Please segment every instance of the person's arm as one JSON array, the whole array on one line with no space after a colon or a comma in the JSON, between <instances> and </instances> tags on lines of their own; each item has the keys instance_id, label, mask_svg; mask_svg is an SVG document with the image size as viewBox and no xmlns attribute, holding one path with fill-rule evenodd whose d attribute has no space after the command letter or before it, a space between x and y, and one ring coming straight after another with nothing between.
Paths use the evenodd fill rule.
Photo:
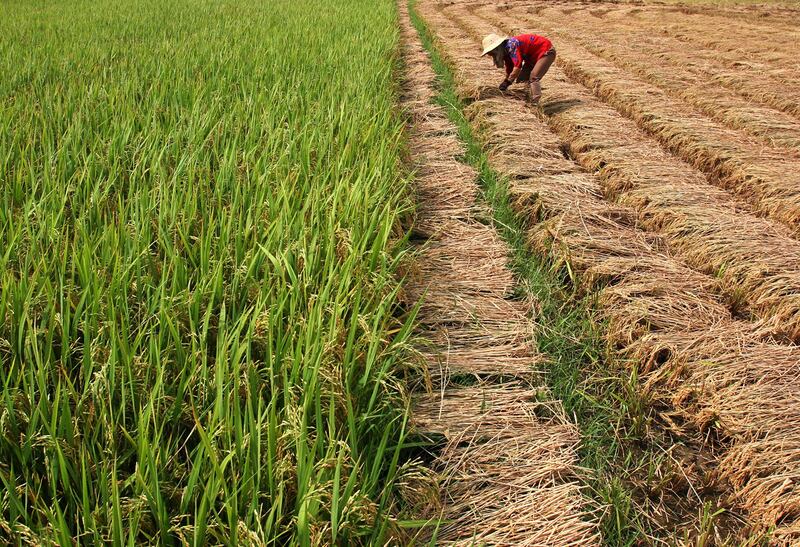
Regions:
<instances>
[{"instance_id":1,"label":"person's arm","mask_svg":"<svg viewBox=\"0 0 800 547\"><path fill-rule=\"evenodd\" d=\"M513 69L513 65L510 60L506 57L504 60L505 71L506 75L505 79L500 83L499 88L501 91L505 91L510 86L512 82L509 78L509 76Z\"/></svg>"},{"instance_id":2,"label":"person's arm","mask_svg":"<svg viewBox=\"0 0 800 547\"><path fill-rule=\"evenodd\" d=\"M508 72L507 79L513 83L517 78L521 70L523 62L522 56L517 47L513 47L513 52L510 56L510 64L511 70L506 72Z\"/></svg>"},{"instance_id":3,"label":"person's arm","mask_svg":"<svg viewBox=\"0 0 800 547\"><path fill-rule=\"evenodd\" d=\"M517 40L513 38L509 40L506 61L506 78L501 85L501 90L505 91L516 79L520 72L523 62L522 56L519 50Z\"/></svg>"}]
</instances>

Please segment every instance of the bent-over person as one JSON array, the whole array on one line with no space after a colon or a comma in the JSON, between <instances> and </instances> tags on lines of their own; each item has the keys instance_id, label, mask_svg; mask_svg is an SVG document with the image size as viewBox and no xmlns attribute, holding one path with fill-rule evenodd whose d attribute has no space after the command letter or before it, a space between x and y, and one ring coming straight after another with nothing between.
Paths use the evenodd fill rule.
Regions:
<instances>
[{"instance_id":1,"label":"bent-over person","mask_svg":"<svg viewBox=\"0 0 800 547\"><path fill-rule=\"evenodd\" d=\"M556 52L551 41L544 36L533 34L523 34L511 37L490 34L483 38L483 56L490 55L497 68L505 68L506 76L499 86L500 90L504 91L514 83L529 82L530 90L530 99L533 104L538 104L541 97L541 78L545 75L555 59Z\"/></svg>"}]
</instances>

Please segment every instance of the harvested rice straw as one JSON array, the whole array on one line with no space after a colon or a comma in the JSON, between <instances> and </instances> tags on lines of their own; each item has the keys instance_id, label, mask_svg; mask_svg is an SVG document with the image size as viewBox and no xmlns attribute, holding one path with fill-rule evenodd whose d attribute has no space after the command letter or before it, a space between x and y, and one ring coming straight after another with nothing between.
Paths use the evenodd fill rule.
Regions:
<instances>
[{"instance_id":1,"label":"harvested rice straw","mask_svg":"<svg viewBox=\"0 0 800 547\"><path fill-rule=\"evenodd\" d=\"M731 23L727 19L700 15L689 18L676 13L666 21L653 17L655 23L660 24L664 34L672 37L674 42L682 42L690 47L709 51L728 67L735 68L751 63L761 71L779 78L795 78L799 75L796 56L797 46L800 41L800 31L796 23L788 26L771 23L765 25L739 21Z\"/></svg>"},{"instance_id":2,"label":"harvested rice straw","mask_svg":"<svg viewBox=\"0 0 800 547\"><path fill-rule=\"evenodd\" d=\"M648 142L634 124L578 86L569 82L555 66L548 76L559 82L545 97L542 104L552 128L569 143L571 152L583 167L598 171L605 186L603 191L621 203L636 207L642 225L663 235L673 252L693 268L721 277L725 291L746 303L754 313L772 322L776 333L796 340L800 335L800 243L790 238L784 228L749 215L724 192L708 186L703 176ZM462 23L487 26L486 22L466 14ZM569 109L561 106L571 100ZM473 37L479 36L480 31L473 31ZM452 9L448 13L462 13Z\"/></svg>"},{"instance_id":3,"label":"harvested rice straw","mask_svg":"<svg viewBox=\"0 0 800 547\"><path fill-rule=\"evenodd\" d=\"M536 374L532 366L542 363L533 342L530 304L509 299L515 282L508 266L508 248L493 228L475 220L476 173L457 162L464 149L455 137L455 129L430 100L433 94L428 91L433 77L427 65L427 59L409 25L405 4L401 2L401 28L406 45L406 64L412 68L405 93L410 116L416 123L411 135L411 149L417 164L418 197L423 201L418 212L418 227L431 238L422 248L416 270L411 273L406 296L411 302L423 298L418 316L422 329L419 349L441 394L417 396L413 410L413 424L421 434L445 436L445 448L436 455L435 468L442 478L440 488L441 513L427 516L446 519L437 532L437 542L445 544L540 545L544 544L589 545L598 543L597 525L586 513L577 479L575 447L579 437L576 429L564 416L560 402L549 400L546 389L528 387ZM452 374L470 374L485 379L517 378L516 382L447 389Z\"/></svg>"},{"instance_id":4,"label":"harvested rice straw","mask_svg":"<svg viewBox=\"0 0 800 547\"><path fill-rule=\"evenodd\" d=\"M513 168L511 187L517 210L531 215L538 223L532 229L531 239L540 248L592 274L588 280L605 280L599 304L609 319L609 342L645 367L642 388L679 429L694 429L701 433L712 427L730 447L720 453L718 471L713 479L723 488L734 486L729 502L748 512L755 531L765 531L779 522L775 538L788 544L799 539L800 495L792 485L800 481L800 461L795 440L800 419L800 407L795 400L800 387L800 353L796 346L770 343L768 325L734 320L724 302L719 299L718 280L690 270L659 250L665 250L659 240L639 232L634 211L606 203L598 180L573 169L564 169L559 143L523 104L507 99L503 110L493 98L475 102L469 110L481 133L493 146L510 137L513 126L517 142L537 141L536 147L548 149L536 154L538 164L527 179L521 169ZM433 28L447 40L459 36L445 18L434 21L446 27ZM450 59L462 65L462 72L469 73L477 63L471 59ZM493 155L493 161L513 159L501 152ZM691 192L678 198L684 201L692 196Z\"/></svg>"},{"instance_id":5,"label":"harvested rice straw","mask_svg":"<svg viewBox=\"0 0 800 547\"><path fill-rule=\"evenodd\" d=\"M516 22L537 28L542 24L547 25L547 34L557 39L557 43L575 43L602 59L630 72L663 90L681 106L685 116L685 102L728 128L738 130L758 139L769 146L781 148L790 154L796 154L800 146L800 119L771 107L757 104L722 86L708 86L708 78L696 75L683 61L682 50L665 51L658 55L644 56L639 43L631 42L631 25L621 23L602 36L598 36L590 22L570 17L560 21L522 15ZM474 12L490 21L497 16L496 10L481 8ZM752 138L744 141L737 136L738 143L753 147Z\"/></svg>"},{"instance_id":6,"label":"harvested rice straw","mask_svg":"<svg viewBox=\"0 0 800 547\"><path fill-rule=\"evenodd\" d=\"M763 70L765 64L757 67L759 77L753 78L751 73L742 70L743 58L738 54L732 62L721 57L722 51L704 48L692 48L691 60L688 64L676 58L671 52L685 51L685 40L675 38L658 31L650 24L637 20L637 16L631 17L627 8L618 22L623 28L617 31L607 33L624 35L629 44L635 42L637 51L648 60L672 62L676 71L687 71L706 83L708 88L720 86L755 103L759 103L792 115L797 119L800 115L800 86L781 69L773 76ZM557 21L563 18L571 24L594 21L593 17L584 18L572 16L565 18L562 10L543 5L537 4L527 10L529 14L526 18L535 27L539 21ZM513 2L514 13L525 13L525 8L520 9ZM614 22L609 25L604 17L604 28L613 28ZM664 21L653 21L660 28ZM585 24L586 29L591 30L591 25Z\"/></svg>"},{"instance_id":7,"label":"harvested rice straw","mask_svg":"<svg viewBox=\"0 0 800 547\"><path fill-rule=\"evenodd\" d=\"M800 230L800 155L795 151L755 144L736 130L727 128L671 98L659 88L641 81L581 47L562 39L559 43L559 64L570 78L584 84L679 156L707 174L711 182L732 191L750 203L758 213L785 223L793 230ZM505 24L504 20L493 10L477 10L476 14L484 14L489 25ZM692 177L700 184L706 181L696 174ZM477 16L464 15L465 20L481 19ZM547 31L548 23L540 22ZM800 136L800 121L796 125ZM800 144L800 140L794 139L793 144ZM776 123L766 123L773 128Z\"/></svg>"},{"instance_id":8,"label":"harvested rice straw","mask_svg":"<svg viewBox=\"0 0 800 547\"><path fill-rule=\"evenodd\" d=\"M541 359L536 358L535 348L531 345L528 325L523 323L513 324L502 323L493 325L485 324L477 328L473 326L444 326L428 332L422 336L430 342L419 349L427 362L430 375L434 380L440 379L440 384L444 385L451 374L468 374L482 377L495 376L532 377L535 372L532 366L538 365Z\"/></svg>"},{"instance_id":9,"label":"harvested rice straw","mask_svg":"<svg viewBox=\"0 0 800 547\"><path fill-rule=\"evenodd\" d=\"M624 204L633 205L640 211L639 220L645 226L664 235L671 248L692 267L721 276L724 290L741 298L760 316L771 320L776 332L796 339L800 333L800 246L777 227L743 213L720 191L712 192L702 181L702 176L658 149L647 145L634 128L611 109L600 105L588 94L561 77L558 89L545 100L546 109L580 97L581 102L563 110L556 109L552 115L552 125L569 142L571 150L585 167L599 170L606 185L604 190Z\"/></svg>"},{"instance_id":10,"label":"harvested rice straw","mask_svg":"<svg viewBox=\"0 0 800 547\"><path fill-rule=\"evenodd\" d=\"M443 485L442 518L446 521L437 533L437 542L448 545L589 545L597 543L596 525L585 519L580 502L580 487L575 481L577 436L574 427L564 418L559 402L542 400L543 391L510 385L496 386L483 385L478 387L447 390L440 396L426 396L416 401L414 419L418 428L444 435L448 442L436 461L446 471Z\"/></svg>"},{"instance_id":11,"label":"harvested rice straw","mask_svg":"<svg viewBox=\"0 0 800 547\"><path fill-rule=\"evenodd\" d=\"M719 67L738 68L751 64L765 74L783 77L797 71L796 58L792 57L800 36L800 29L797 24L781 25L774 21L753 23L755 19L751 10L749 22L735 21L717 15L693 13L691 17L687 17L685 12L667 7L649 7L633 10L611 11L602 16L604 28L613 28L615 24L626 23L636 27L631 36L636 41L643 36L651 38L649 43L661 45L661 51L677 50L691 48L691 62L696 57L704 60L715 59ZM537 14L544 18L555 20L568 16L598 23L598 19L584 10L577 16L575 11L568 13L550 4L541 7ZM513 0L502 5L506 9L525 9L531 4ZM485 2L467 4L472 7L483 7ZM723 45L724 41L734 45L732 49ZM729 36L735 33L739 42ZM784 22L792 21L788 17Z\"/></svg>"}]
</instances>

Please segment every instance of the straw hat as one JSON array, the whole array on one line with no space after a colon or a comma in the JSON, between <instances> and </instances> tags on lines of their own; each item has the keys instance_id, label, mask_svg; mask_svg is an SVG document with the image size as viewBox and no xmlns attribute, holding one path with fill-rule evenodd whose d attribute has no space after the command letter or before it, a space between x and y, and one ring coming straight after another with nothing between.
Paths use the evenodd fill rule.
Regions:
<instances>
[{"instance_id":1,"label":"straw hat","mask_svg":"<svg viewBox=\"0 0 800 547\"><path fill-rule=\"evenodd\" d=\"M504 42L507 38L506 36L502 36L494 34L489 34L483 38L482 44L483 46L483 52L481 56L483 56L489 53Z\"/></svg>"}]
</instances>

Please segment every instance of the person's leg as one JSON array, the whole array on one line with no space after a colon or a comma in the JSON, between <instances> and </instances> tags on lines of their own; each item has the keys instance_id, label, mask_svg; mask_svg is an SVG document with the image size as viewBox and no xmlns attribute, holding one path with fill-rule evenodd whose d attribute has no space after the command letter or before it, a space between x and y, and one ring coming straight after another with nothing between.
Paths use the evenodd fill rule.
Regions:
<instances>
[{"instance_id":1,"label":"person's leg","mask_svg":"<svg viewBox=\"0 0 800 547\"><path fill-rule=\"evenodd\" d=\"M524 61L519 74L516 80L517 83L527 82L529 81L534 67L534 63L528 61Z\"/></svg>"},{"instance_id":2,"label":"person's leg","mask_svg":"<svg viewBox=\"0 0 800 547\"><path fill-rule=\"evenodd\" d=\"M547 72L554 61L556 57L555 49L551 49L541 57L537 61L533 68L532 73L532 78L541 79Z\"/></svg>"},{"instance_id":3,"label":"person's leg","mask_svg":"<svg viewBox=\"0 0 800 547\"><path fill-rule=\"evenodd\" d=\"M543 56L538 59L532 70L530 80L530 99L533 104L537 104L541 97L541 85L540 80L547 72L554 61L556 56L554 48L552 49Z\"/></svg>"}]
</instances>

